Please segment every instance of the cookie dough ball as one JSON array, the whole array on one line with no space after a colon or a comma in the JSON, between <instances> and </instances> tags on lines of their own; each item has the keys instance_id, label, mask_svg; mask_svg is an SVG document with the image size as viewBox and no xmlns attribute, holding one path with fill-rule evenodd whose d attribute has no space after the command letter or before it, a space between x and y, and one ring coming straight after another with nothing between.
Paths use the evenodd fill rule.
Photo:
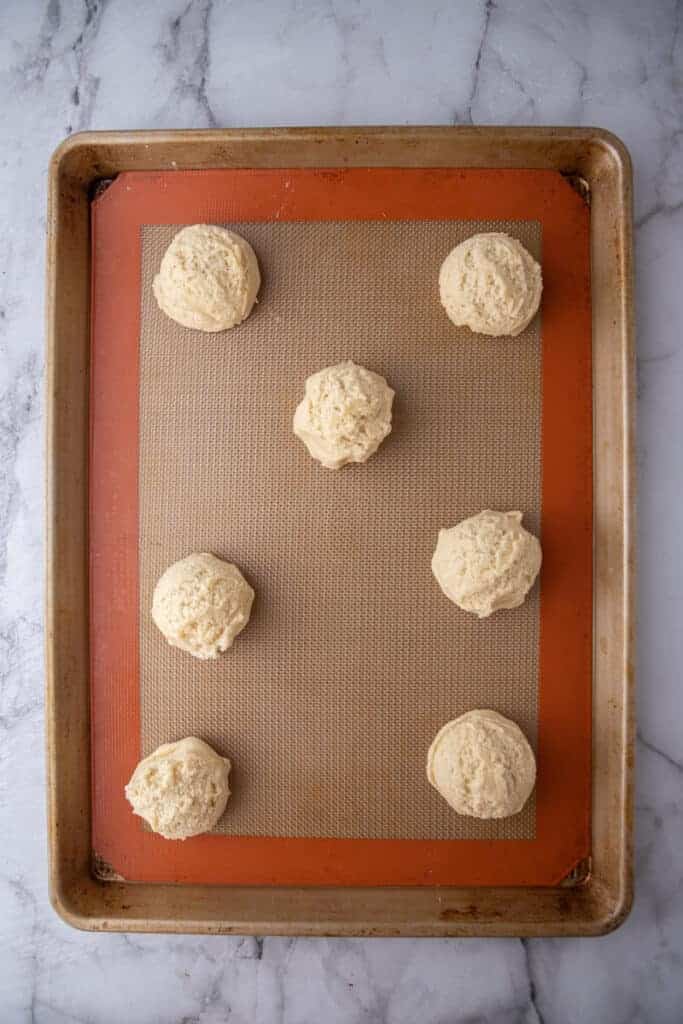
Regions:
<instances>
[{"instance_id":1,"label":"cookie dough ball","mask_svg":"<svg viewBox=\"0 0 683 1024\"><path fill-rule=\"evenodd\" d=\"M374 453L391 430L391 412L394 393L383 377L352 362L348 361L324 369L310 376L306 381L304 398L296 410L294 418L294 432L305 444L310 454L326 468L337 469L348 463L363 463Z\"/></svg>"},{"instance_id":2,"label":"cookie dough ball","mask_svg":"<svg viewBox=\"0 0 683 1024\"><path fill-rule=\"evenodd\" d=\"M153 282L153 291L161 310L184 327L210 332L224 331L240 323L251 313L260 284L260 274L256 255L247 241L237 234L219 226L201 224L184 228L175 236L162 259L160 270Z\"/></svg>"},{"instance_id":3,"label":"cookie dough ball","mask_svg":"<svg viewBox=\"0 0 683 1024\"><path fill-rule=\"evenodd\" d=\"M235 565L223 561L208 553L193 554L169 567L159 579L153 595L152 618L169 643L201 659L213 659L230 647L237 635L248 622L255 593Z\"/></svg>"},{"instance_id":4,"label":"cookie dough ball","mask_svg":"<svg viewBox=\"0 0 683 1024\"><path fill-rule=\"evenodd\" d=\"M539 308L542 288L541 268L522 244L504 233L484 233L475 235L454 248L445 259L439 274L440 298L448 316L455 325L469 327L472 331L490 336L517 335L529 324Z\"/></svg>"},{"instance_id":5,"label":"cookie dough ball","mask_svg":"<svg viewBox=\"0 0 683 1024\"><path fill-rule=\"evenodd\" d=\"M513 722L492 710L473 710L447 723L438 733L429 750L427 761L427 776L429 781L457 813L484 819L501 818L516 814L522 809L534 787L536 775L535 756L522 730Z\"/></svg>"},{"instance_id":6,"label":"cookie dough ball","mask_svg":"<svg viewBox=\"0 0 683 1024\"><path fill-rule=\"evenodd\" d=\"M182 840L211 830L225 811L230 792L229 785L230 761L220 756L207 744L199 739L191 737L161 746L138 764L125 790L125 794L135 814L143 818L153 830L165 838Z\"/></svg>"},{"instance_id":7,"label":"cookie dough ball","mask_svg":"<svg viewBox=\"0 0 683 1024\"><path fill-rule=\"evenodd\" d=\"M450 528L440 530L432 562L432 571L445 595L462 609L483 618L497 610L514 608L522 604L540 569L542 558L539 540L522 527L522 512L504 513L486 510Z\"/></svg>"}]
</instances>

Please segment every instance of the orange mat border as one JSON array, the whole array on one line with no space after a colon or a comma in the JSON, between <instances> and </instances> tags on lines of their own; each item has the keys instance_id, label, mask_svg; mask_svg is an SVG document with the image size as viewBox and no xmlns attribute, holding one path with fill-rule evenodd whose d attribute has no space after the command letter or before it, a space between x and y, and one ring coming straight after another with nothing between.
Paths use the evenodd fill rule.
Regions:
<instances>
[{"instance_id":1,"label":"orange mat border","mask_svg":"<svg viewBox=\"0 0 683 1024\"><path fill-rule=\"evenodd\" d=\"M588 207L555 171L356 168L123 173L92 205L92 314L90 508L92 793L93 851L127 880L244 885L382 886L397 885L527 886L557 884L590 850L592 633L592 376ZM140 756L138 600L138 353L140 326L140 225L259 220L431 219L539 219L543 236L542 536L544 555L540 617L537 833L535 840L356 840L202 836L176 844L144 831L125 800L123 788Z\"/></svg>"}]
</instances>

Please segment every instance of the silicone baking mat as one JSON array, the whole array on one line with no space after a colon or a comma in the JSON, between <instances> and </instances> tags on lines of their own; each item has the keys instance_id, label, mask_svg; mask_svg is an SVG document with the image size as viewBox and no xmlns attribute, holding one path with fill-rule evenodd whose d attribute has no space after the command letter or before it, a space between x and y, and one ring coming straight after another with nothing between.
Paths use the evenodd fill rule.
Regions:
<instances>
[{"instance_id":1,"label":"silicone baking mat","mask_svg":"<svg viewBox=\"0 0 683 1024\"><path fill-rule=\"evenodd\" d=\"M94 204L92 535L93 687L95 850L125 878L323 884L553 884L588 853L590 762L591 541L590 314L588 287L588 211L577 194L554 172L356 171L125 173ZM518 721L538 750L538 793L521 814L498 822L480 822L454 815L425 781L425 751L443 721L475 706L493 707ZM437 530L485 507L520 510L545 547L542 580L523 607L480 623L444 599L429 570ZM256 311L228 334L206 335L181 329L157 310L150 284L167 244L183 223L224 223L251 240L265 277ZM452 327L439 306L436 282L441 259L457 241L481 230L504 230L520 239L544 263L544 314L516 339L485 339ZM161 743L194 733L233 759L233 797L215 835L173 845L147 833L122 800L122 787L138 759ZM210 550L239 564L258 592L252 620L231 651L214 663L201 663L166 645L148 617L154 583L167 564L195 550ZM291 431L291 418L308 373L348 357L385 375L396 391L393 433L367 465L330 473L313 462Z\"/></svg>"}]
</instances>

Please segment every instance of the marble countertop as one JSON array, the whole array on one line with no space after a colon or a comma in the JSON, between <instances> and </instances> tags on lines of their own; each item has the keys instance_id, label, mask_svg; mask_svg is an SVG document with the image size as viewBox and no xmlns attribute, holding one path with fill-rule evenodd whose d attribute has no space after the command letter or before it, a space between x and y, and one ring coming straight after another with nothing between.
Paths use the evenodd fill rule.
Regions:
<instances>
[{"instance_id":1,"label":"marble countertop","mask_svg":"<svg viewBox=\"0 0 683 1024\"><path fill-rule=\"evenodd\" d=\"M680 0L477 0L397 0L164 0L6 0L0 7L0 115L5 141L0 159L0 205L4 230L0 253L0 854L0 1019L4 1022L309 1022L622 1022L680 1022L683 1011L683 693L683 537L679 511L683 497L683 246L683 14ZM43 460L43 294L46 170L50 152L67 133L88 129L373 123L601 125L619 134L631 150L636 171L640 603L636 860L637 888L633 914L616 934L593 940L324 940L95 935L73 932L48 906L44 817L42 600Z\"/></svg>"}]
</instances>

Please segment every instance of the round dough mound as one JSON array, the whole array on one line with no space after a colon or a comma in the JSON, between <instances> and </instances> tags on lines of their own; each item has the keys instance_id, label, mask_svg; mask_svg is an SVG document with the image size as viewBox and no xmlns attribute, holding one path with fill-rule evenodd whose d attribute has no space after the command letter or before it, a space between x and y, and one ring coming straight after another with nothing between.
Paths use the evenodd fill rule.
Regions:
<instances>
[{"instance_id":1,"label":"round dough mound","mask_svg":"<svg viewBox=\"0 0 683 1024\"><path fill-rule=\"evenodd\" d=\"M526 802L535 785L536 767L534 754L521 729L513 722L492 710L473 710L447 723L438 733L429 750L427 761L427 778L457 813L484 819L505 817L518 813Z\"/></svg>"},{"instance_id":2,"label":"round dough mound","mask_svg":"<svg viewBox=\"0 0 683 1024\"><path fill-rule=\"evenodd\" d=\"M201 224L183 228L173 239L162 259L160 269L153 283L153 291L161 310L184 327L210 332L223 331L241 323L251 312L260 284L260 274L256 256L248 241L223 227Z\"/></svg>"},{"instance_id":3,"label":"round dough mound","mask_svg":"<svg viewBox=\"0 0 683 1024\"><path fill-rule=\"evenodd\" d=\"M229 785L230 761L220 756L207 744L199 739L191 737L177 742L163 745L138 764L125 790L126 796L135 814L145 819L152 829L167 839L182 840L211 830L224 812L230 793Z\"/></svg>"},{"instance_id":4,"label":"round dough mound","mask_svg":"<svg viewBox=\"0 0 683 1024\"><path fill-rule=\"evenodd\" d=\"M297 408L294 417L294 432L305 444L310 454L326 468L337 469L348 463L363 463L374 453L391 430L391 411L394 393L383 377L349 361L319 371L308 378L305 385L305 397Z\"/></svg>"},{"instance_id":5,"label":"round dough mound","mask_svg":"<svg viewBox=\"0 0 683 1024\"><path fill-rule=\"evenodd\" d=\"M540 569L542 558L541 547L538 539L523 528L521 511L504 513L486 510L448 529L441 529L432 561L432 571L445 595L462 609L483 618L497 610L514 608L522 604Z\"/></svg>"},{"instance_id":6,"label":"round dough mound","mask_svg":"<svg viewBox=\"0 0 683 1024\"><path fill-rule=\"evenodd\" d=\"M538 310L542 291L541 268L522 244L504 233L484 233L475 235L454 248L445 259L439 274L440 298L448 316L455 325L468 327L474 332L491 336L516 335L525 329Z\"/></svg>"},{"instance_id":7,"label":"round dough mound","mask_svg":"<svg viewBox=\"0 0 683 1024\"><path fill-rule=\"evenodd\" d=\"M169 643L201 659L212 659L229 648L237 635L248 622L255 593L235 565L223 561L208 553L193 554L169 567L159 579L153 595L152 618Z\"/></svg>"}]
</instances>

